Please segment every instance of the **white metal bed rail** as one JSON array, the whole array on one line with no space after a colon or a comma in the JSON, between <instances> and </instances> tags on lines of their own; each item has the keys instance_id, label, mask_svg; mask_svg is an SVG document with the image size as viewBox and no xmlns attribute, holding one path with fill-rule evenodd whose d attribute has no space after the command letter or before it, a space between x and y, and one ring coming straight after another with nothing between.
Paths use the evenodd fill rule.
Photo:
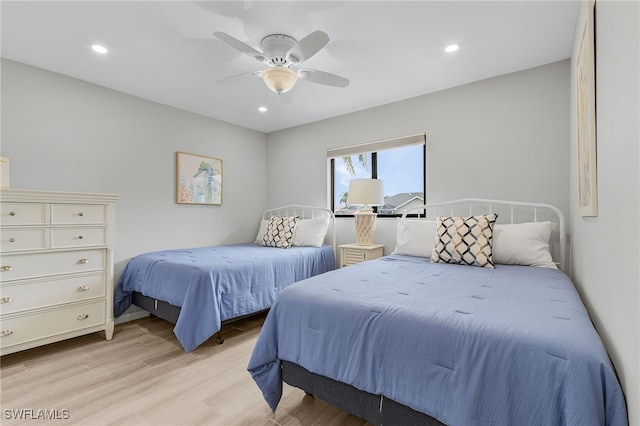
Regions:
<instances>
[{"instance_id":1,"label":"white metal bed rail","mask_svg":"<svg viewBox=\"0 0 640 426\"><path fill-rule=\"evenodd\" d=\"M561 210L551 204L528 202L470 198L456 200L433 203L411 207L404 211L402 217L405 218L409 215L416 215L420 218L427 220L434 220L439 216L459 216L498 213L497 223L508 223L512 224L530 222L539 222L548 220L558 225L553 234L557 234L557 248L550 243L551 252L556 254L553 258L557 260L562 270L566 271L567 241L565 217Z\"/></svg>"}]
</instances>

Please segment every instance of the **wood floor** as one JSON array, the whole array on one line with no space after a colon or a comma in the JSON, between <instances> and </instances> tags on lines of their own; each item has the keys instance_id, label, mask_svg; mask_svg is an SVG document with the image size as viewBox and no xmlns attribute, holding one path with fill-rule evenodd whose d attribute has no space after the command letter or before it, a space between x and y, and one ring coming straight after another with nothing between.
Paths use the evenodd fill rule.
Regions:
<instances>
[{"instance_id":1,"label":"wood floor","mask_svg":"<svg viewBox=\"0 0 640 426\"><path fill-rule=\"evenodd\" d=\"M0 359L1 399L0 423L4 425L24 424L107 425L367 425L365 421L285 384L283 397L275 413L271 412L245 368L265 317L250 318L223 327L224 344L220 345L211 339L189 354L185 353L172 332L173 325L161 319L149 317L117 325L113 340L106 342L101 332L5 356ZM45 415L55 419L44 420Z\"/></svg>"}]
</instances>

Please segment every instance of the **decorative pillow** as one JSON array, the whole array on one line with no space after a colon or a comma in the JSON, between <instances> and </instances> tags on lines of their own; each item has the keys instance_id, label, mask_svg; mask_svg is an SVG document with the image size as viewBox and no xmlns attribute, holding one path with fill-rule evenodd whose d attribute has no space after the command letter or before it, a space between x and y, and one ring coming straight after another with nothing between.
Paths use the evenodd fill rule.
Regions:
<instances>
[{"instance_id":1,"label":"decorative pillow","mask_svg":"<svg viewBox=\"0 0 640 426\"><path fill-rule=\"evenodd\" d=\"M292 246L306 246L321 247L324 242L325 236L328 230L330 222L330 218L327 216L319 216L319 217L308 219L303 219L298 221L296 226Z\"/></svg>"},{"instance_id":2,"label":"decorative pillow","mask_svg":"<svg viewBox=\"0 0 640 426\"><path fill-rule=\"evenodd\" d=\"M549 247L549 243L550 235L557 224L548 222L534 222L515 224L498 225L494 226L493 255L494 262L500 264L506 264L532 266L557 269L557 265L553 262Z\"/></svg>"},{"instance_id":3,"label":"decorative pillow","mask_svg":"<svg viewBox=\"0 0 640 426\"><path fill-rule=\"evenodd\" d=\"M262 219L260 223L260 225L255 241L257 243L261 243L264 236L266 232L269 222L270 221L266 219Z\"/></svg>"},{"instance_id":4,"label":"decorative pillow","mask_svg":"<svg viewBox=\"0 0 640 426\"><path fill-rule=\"evenodd\" d=\"M422 257L431 257L434 245L436 226L436 222L432 220L411 220L399 218L397 222L397 239L395 248L392 254L399 254Z\"/></svg>"},{"instance_id":5,"label":"decorative pillow","mask_svg":"<svg viewBox=\"0 0 640 426\"><path fill-rule=\"evenodd\" d=\"M431 258L432 262L440 262L478 266L493 269L494 265L492 254L493 228L498 215L494 214L465 217L436 217L436 238Z\"/></svg>"},{"instance_id":6,"label":"decorative pillow","mask_svg":"<svg viewBox=\"0 0 640 426\"><path fill-rule=\"evenodd\" d=\"M262 247L263 246L282 248L286 248L290 247L293 240L295 228L298 221L298 216L283 217L271 216L265 233L261 242Z\"/></svg>"}]
</instances>

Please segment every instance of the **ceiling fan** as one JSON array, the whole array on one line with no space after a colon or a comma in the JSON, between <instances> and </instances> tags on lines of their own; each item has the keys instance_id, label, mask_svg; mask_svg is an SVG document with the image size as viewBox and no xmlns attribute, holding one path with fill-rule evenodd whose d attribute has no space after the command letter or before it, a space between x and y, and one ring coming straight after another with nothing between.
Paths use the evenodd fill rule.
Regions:
<instances>
[{"instance_id":1,"label":"ceiling fan","mask_svg":"<svg viewBox=\"0 0 640 426\"><path fill-rule=\"evenodd\" d=\"M331 73L305 68L297 67L302 63L310 58L323 48L329 41L329 36L321 31L315 31L298 41L289 35L275 34L268 35L262 39L260 51L237 39L223 32L214 32L213 35L220 40L239 51L267 65L266 69L230 76L217 82L224 82L250 74L256 77L260 77L271 90L279 94L289 92L299 79L319 84L337 87L346 87L350 84L348 79Z\"/></svg>"}]
</instances>

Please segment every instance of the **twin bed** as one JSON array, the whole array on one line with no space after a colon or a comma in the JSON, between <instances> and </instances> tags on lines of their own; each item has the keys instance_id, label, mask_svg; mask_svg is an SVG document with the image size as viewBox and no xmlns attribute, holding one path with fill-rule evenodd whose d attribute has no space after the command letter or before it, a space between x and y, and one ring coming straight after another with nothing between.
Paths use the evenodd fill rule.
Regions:
<instances>
[{"instance_id":1,"label":"twin bed","mask_svg":"<svg viewBox=\"0 0 640 426\"><path fill-rule=\"evenodd\" d=\"M115 298L115 315L119 316L132 304L175 324L174 333L187 353L215 335L222 342L219 331L223 323L268 310L281 290L295 282L335 269L335 236L334 215L327 209L296 205L291 205L265 211L255 243L183 249L167 250L143 254L132 258L121 275L116 287ZM279 219L296 218L295 233L291 233ZM329 239L332 245L325 244L325 239Z\"/></svg>"},{"instance_id":2,"label":"twin bed","mask_svg":"<svg viewBox=\"0 0 640 426\"><path fill-rule=\"evenodd\" d=\"M397 249L389 256L322 274L295 284L282 291L269 312L247 367L271 408L275 410L282 394L283 380L375 424L522 425L627 425L625 399L606 351L572 282L557 266L566 267L565 223L560 210L547 205L480 200L462 200L427 206L423 217L399 219ZM478 227L468 221L461 235L452 235L446 219L465 216L498 221L477 233ZM474 232L477 243L493 249L488 263L482 254L466 252L451 256L451 245L462 246Z\"/></svg>"}]
</instances>

